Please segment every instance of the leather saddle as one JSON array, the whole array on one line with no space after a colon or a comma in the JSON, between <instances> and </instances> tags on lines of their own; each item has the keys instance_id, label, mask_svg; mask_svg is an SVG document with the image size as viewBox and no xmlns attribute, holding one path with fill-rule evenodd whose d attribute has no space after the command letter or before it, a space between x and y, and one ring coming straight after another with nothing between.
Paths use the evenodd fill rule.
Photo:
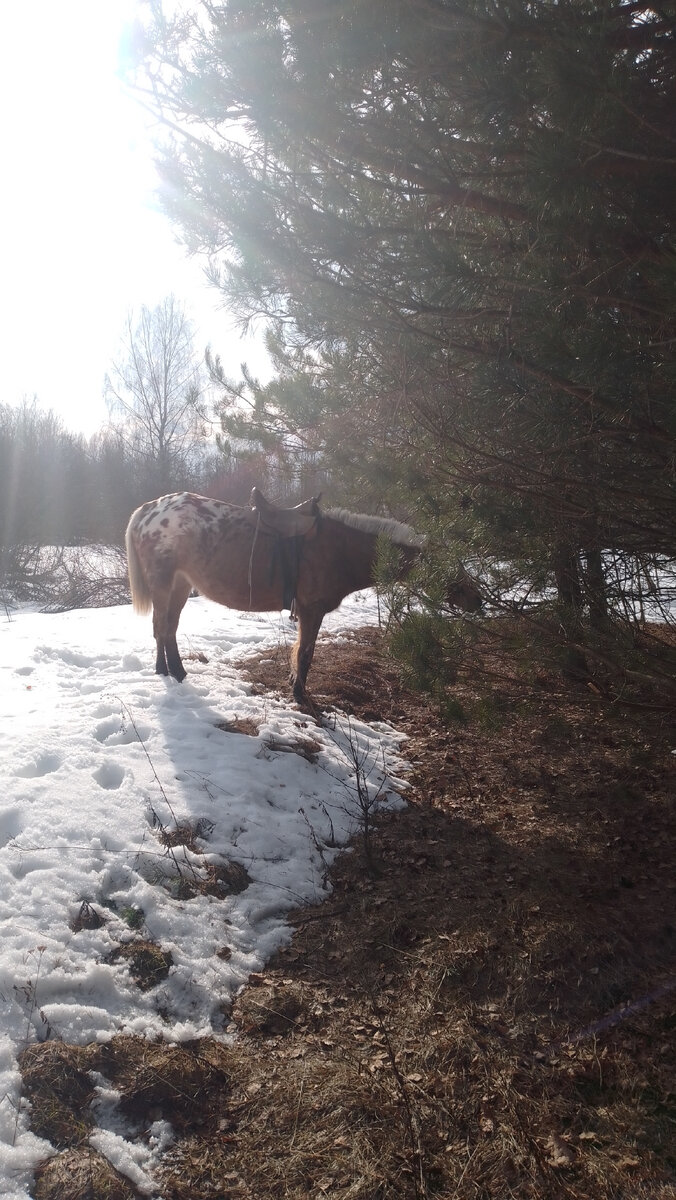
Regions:
<instances>
[{"instance_id":1,"label":"leather saddle","mask_svg":"<svg viewBox=\"0 0 676 1200\"><path fill-rule=\"evenodd\" d=\"M284 538L304 537L314 529L320 516L319 501L321 496L313 497L292 508L279 507L266 499L258 488L254 486L251 493L251 507L263 529Z\"/></svg>"}]
</instances>

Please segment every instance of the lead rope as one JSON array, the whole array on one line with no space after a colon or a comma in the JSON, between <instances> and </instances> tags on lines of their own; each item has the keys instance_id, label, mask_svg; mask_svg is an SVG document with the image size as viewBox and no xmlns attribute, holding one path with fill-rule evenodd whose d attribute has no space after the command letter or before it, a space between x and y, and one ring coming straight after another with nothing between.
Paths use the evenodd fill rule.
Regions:
<instances>
[{"instance_id":1,"label":"lead rope","mask_svg":"<svg viewBox=\"0 0 676 1200\"><path fill-rule=\"evenodd\" d=\"M248 576L249 596L249 610L252 611L252 569L254 552L261 520L261 516L260 511L257 510L257 519L249 562Z\"/></svg>"}]
</instances>

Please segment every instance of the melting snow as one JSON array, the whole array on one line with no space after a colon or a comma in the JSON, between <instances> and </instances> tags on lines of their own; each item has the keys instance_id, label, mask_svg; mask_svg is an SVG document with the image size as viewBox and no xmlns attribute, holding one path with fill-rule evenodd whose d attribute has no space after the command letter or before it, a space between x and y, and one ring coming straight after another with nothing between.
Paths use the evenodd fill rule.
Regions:
<instances>
[{"instance_id":1,"label":"melting snow","mask_svg":"<svg viewBox=\"0 0 676 1200\"><path fill-rule=\"evenodd\" d=\"M372 727L339 714L319 729L283 699L254 695L230 663L246 653L293 640L296 632L284 616L236 613L195 598L184 609L178 636L190 675L182 685L155 676L151 619L135 616L129 606L51 615L19 611L0 625L0 1133L0 1195L29 1197L32 1169L54 1149L31 1133L22 1108L17 1056L27 1043L52 1037L83 1044L125 1032L176 1040L223 1032L231 997L290 935L286 915L294 907L326 896L325 865L359 827L352 745L365 761L370 794L398 804L401 735L382 723ZM93 1144L150 1196L152 1169L171 1140L171 1129L158 1127L146 1148L125 1139L114 1117L115 1104L99 1102ZM137 913L144 935L171 953L173 964L164 982L144 993L133 983L126 960L110 958L117 946L136 937L129 918ZM179 898L181 878L226 861L240 864L252 882L238 895ZM375 596L365 593L351 597L323 628L341 631L378 620ZM189 825L197 852L179 846L169 853L157 831ZM251 718L261 729L257 738L225 732L218 726L238 718ZM74 930L73 925L84 901L105 919L100 928ZM283 750L305 736L320 744L316 761ZM229 959L216 955L227 946Z\"/></svg>"}]
</instances>

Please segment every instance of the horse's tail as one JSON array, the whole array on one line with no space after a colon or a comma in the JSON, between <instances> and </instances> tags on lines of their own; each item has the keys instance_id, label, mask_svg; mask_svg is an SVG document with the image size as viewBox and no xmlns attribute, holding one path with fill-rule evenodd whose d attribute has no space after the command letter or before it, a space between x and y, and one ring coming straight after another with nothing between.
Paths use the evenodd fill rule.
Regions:
<instances>
[{"instance_id":1,"label":"horse's tail","mask_svg":"<svg viewBox=\"0 0 676 1200\"><path fill-rule=\"evenodd\" d=\"M152 605L152 596L147 581L136 547L134 537L137 511L132 516L127 527L125 537L129 580L133 607L136 612L143 614L150 612Z\"/></svg>"}]
</instances>

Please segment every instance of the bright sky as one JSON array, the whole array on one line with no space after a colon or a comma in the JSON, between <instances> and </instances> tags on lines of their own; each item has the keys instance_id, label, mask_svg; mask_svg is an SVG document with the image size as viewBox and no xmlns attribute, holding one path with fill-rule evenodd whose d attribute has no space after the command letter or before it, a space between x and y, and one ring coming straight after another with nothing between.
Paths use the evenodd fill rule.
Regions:
<instances>
[{"instance_id":1,"label":"bright sky","mask_svg":"<svg viewBox=\"0 0 676 1200\"><path fill-rule=\"evenodd\" d=\"M3 37L0 46L0 110L3 114L3 186L0 191L2 387L0 400L13 402L37 393L43 407L58 412L68 428L91 434L108 418L102 395L103 377L118 346L127 308L154 304L173 291L196 324L198 348L210 343L235 376L243 358L258 370L264 357L255 343L241 341L215 290L204 283L202 263L187 258L169 221L158 211L154 197L156 182L146 115L126 94L116 74L120 34L136 8L134 0L35 0L3 9Z\"/></svg>"}]
</instances>

